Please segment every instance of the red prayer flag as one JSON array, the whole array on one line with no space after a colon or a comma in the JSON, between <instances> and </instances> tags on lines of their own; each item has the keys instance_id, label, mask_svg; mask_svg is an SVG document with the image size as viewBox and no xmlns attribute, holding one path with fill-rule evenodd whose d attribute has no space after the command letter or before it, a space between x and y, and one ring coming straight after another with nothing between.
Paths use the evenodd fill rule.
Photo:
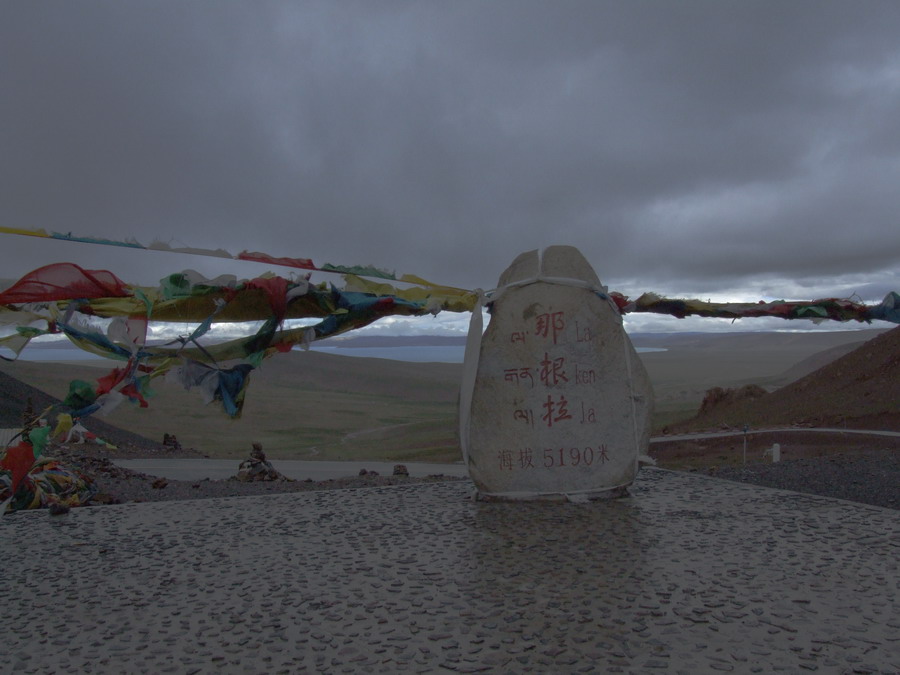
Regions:
<instances>
[{"instance_id":1,"label":"red prayer flag","mask_svg":"<svg viewBox=\"0 0 900 675\"><path fill-rule=\"evenodd\" d=\"M110 272L103 270L86 270L72 263L55 263L37 269L27 274L12 286L0 294L0 304L36 302L49 302L61 300L106 298L107 297L126 297L131 295L127 285Z\"/></svg>"},{"instance_id":2,"label":"red prayer flag","mask_svg":"<svg viewBox=\"0 0 900 675\"><path fill-rule=\"evenodd\" d=\"M7 448L5 456L0 464L0 467L11 472L12 476L12 480L10 496L14 495L20 483L29 472L35 461L33 446L26 441L22 441L17 445L13 447Z\"/></svg>"}]
</instances>

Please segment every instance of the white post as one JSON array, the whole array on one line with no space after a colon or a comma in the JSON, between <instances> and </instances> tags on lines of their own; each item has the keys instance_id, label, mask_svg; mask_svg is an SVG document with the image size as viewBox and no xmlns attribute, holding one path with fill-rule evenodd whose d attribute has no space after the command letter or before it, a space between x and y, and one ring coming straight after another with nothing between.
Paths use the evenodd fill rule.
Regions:
<instances>
[{"instance_id":1,"label":"white post","mask_svg":"<svg viewBox=\"0 0 900 675\"><path fill-rule=\"evenodd\" d=\"M746 465L747 461L747 434L749 429L749 425L745 424L743 428L744 435L743 446L743 464Z\"/></svg>"}]
</instances>

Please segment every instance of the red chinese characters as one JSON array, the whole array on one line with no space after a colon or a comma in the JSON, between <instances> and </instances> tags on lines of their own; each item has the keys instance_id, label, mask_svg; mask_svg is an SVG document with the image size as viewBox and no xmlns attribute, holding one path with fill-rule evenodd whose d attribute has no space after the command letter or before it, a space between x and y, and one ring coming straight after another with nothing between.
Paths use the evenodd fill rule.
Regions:
<instances>
[{"instance_id":1,"label":"red chinese characters","mask_svg":"<svg viewBox=\"0 0 900 675\"><path fill-rule=\"evenodd\" d=\"M539 349L531 364L502 368L503 383L518 392L510 397L515 407L510 415L520 429L522 425L544 435L538 443L548 443L548 433L556 434L558 428L565 434L559 438L563 445L541 448L524 447L498 450L497 457L501 471L514 471L593 467L607 463L610 459L606 444L569 446L563 439L582 425L592 425L598 422L590 387L597 383L598 377L593 367L581 365L581 354L590 362L589 351L593 336L576 315L570 322L564 311L548 311L535 315L528 327L510 333L510 342Z\"/></svg>"},{"instance_id":2,"label":"red chinese characters","mask_svg":"<svg viewBox=\"0 0 900 675\"><path fill-rule=\"evenodd\" d=\"M565 357L551 358L548 352L544 352L544 358L541 362L540 375L541 382L546 386L555 386L569 381L565 369Z\"/></svg>"},{"instance_id":3,"label":"red chinese characters","mask_svg":"<svg viewBox=\"0 0 900 675\"><path fill-rule=\"evenodd\" d=\"M564 395L560 395L556 400L550 395L548 395L546 401L541 405L545 412L541 418L548 427L552 427L554 423L572 419L571 415L568 411L568 402Z\"/></svg>"},{"instance_id":4,"label":"red chinese characters","mask_svg":"<svg viewBox=\"0 0 900 675\"><path fill-rule=\"evenodd\" d=\"M538 315L535 320L535 335L539 337L551 339L554 345L556 345L561 333L565 330L566 323L563 311L551 312Z\"/></svg>"}]
</instances>

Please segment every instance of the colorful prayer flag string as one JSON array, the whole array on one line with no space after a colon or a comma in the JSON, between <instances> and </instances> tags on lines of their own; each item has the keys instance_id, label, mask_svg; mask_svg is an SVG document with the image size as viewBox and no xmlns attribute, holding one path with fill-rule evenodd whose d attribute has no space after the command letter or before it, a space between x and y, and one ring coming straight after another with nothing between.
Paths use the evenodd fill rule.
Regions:
<instances>
[{"instance_id":1,"label":"colorful prayer flag string","mask_svg":"<svg viewBox=\"0 0 900 675\"><path fill-rule=\"evenodd\" d=\"M400 276L367 266L315 265L311 259L272 256L265 253L244 251L235 256L223 250L175 248L157 241L146 247L134 241L118 241L33 230L0 227L2 233L255 261L283 267L344 274L345 286L310 283L307 278L289 279L269 273L244 282L227 275L210 281L191 271L168 275L154 288L129 285L107 270L87 270L71 263L56 263L34 270L0 294L0 324L14 327L14 332L0 338L0 344L17 356L34 336L62 333L82 349L127 363L99 380L97 386L83 382L71 391L66 405L76 417L108 411L126 398L145 407L150 380L170 372L187 388L198 387L207 403L217 399L231 417L239 416L251 371L271 355L370 324L383 317L395 315L420 316L446 311L472 312L485 297L477 291L435 284L413 275ZM712 303L691 299L670 299L646 292L634 301L615 291L606 295L622 313L662 313L682 318L691 315L732 319L769 316L779 318L870 322L876 319L900 324L900 295L890 292L879 305L870 306L835 297L807 302ZM216 344L201 344L200 340L214 322L264 322L254 335ZM150 321L200 323L191 334L166 345L146 345L147 326ZM78 317L112 318L106 334L85 324ZM318 318L316 325L297 328L284 328L285 319ZM399 281L412 287L400 289L384 281Z\"/></svg>"},{"instance_id":2,"label":"colorful prayer flag string","mask_svg":"<svg viewBox=\"0 0 900 675\"><path fill-rule=\"evenodd\" d=\"M326 263L320 266L315 264L311 259L275 256L260 252L243 251L235 255L222 249L210 249L187 247L174 247L169 244L157 240L148 245L144 245L134 240L120 241L104 238L73 235L72 233L48 232L42 229L13 228L0 226L0 234L10 234L43 238L65 241L148 250L152 250L256 262L304 270L378 278L396 281L404 281L404 277L398 278L395 273L379 269L372 266L345 266ZM417 280L409 282L429 286L434 285L417 277L410 277Z\"/></svg>"},{"instance_id":3,"label":"colorful prayer flag string","mask_svg":"<svg viewBox=\"0 0 900 675\"><path fill-rule=\"evenodd\" d=\"M370 324L380 318L393 315L421 316L442 311L470 311L478 297L470 291L436 286L400 290L382 283L378 293L366 292L367 285L360 277L348 277L348 288L288 279L270 274L244 281L231 280L209 281L192 272L166 276L158 288L130 286L106 270L87 270L70 263L57 263L34 270L0 294L0 323L15 326L15 333L0 338L0 343L17 356L33 337L59 332L86 351L126 362L126 367L98 380L99 386L88 384L71 391L66 405L77 418L108 411L126 398L145 406L150 380L170 372L187 388L197 386L207 401L218 400L230 416L239 417L250 372L271 355ZM216 344L202 345L199 340L214 322L264 321L255 335ZM146 345L147 323L153 321L201 323L189 336L166 345ZM285 319L318 318L316 325L298 328L283 328ZM82 321L78 317L112 318L105 333Z\"/></svg>"},{"instance_id":4,"label":"colorful prayer flag string","mask_svg":"<svg viewBox=\"0 0 900 675\"><path fill-rule=\"evenodd\" d=\"M633 302L618 293L610 294L619 306L622 313L658 313L682 318L693 316L736 319L758 317L773 317L787 319L797 319L870 322L876 319L900 324L900 296L895 292L889 292L880 304L870 306L845 299L831 298L808 301L783 301L748 303L714 303L691 299L676 299L664 298L652 293L645 293Z\"/></svg>"}]
</instances>

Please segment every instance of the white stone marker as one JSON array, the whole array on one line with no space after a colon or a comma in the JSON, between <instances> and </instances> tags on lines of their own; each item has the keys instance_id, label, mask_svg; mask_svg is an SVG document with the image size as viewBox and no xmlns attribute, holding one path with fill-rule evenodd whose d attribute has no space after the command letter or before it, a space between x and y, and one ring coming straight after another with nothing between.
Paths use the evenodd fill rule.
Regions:
<instances>
[{"instance_id":1,"label":"white stone marker","mask_svg":"<svg viewBox=\"0 0 900 675\"><path fill-rule=\"evenodd\" d=\"M580 500L621 495L636 476L639 456L646 455L653 395L648 376L622 326L622 318L586 259L573 247L556 246L520 254L500 278L498 289L488 296L491 321L481 341L473 389L469 396L464 378L461 400L461 439L469 471L481 497L508 499L564 498ZM472 368L473 350L467 349L467 367Z\"/></svg>"}]
</instances>

